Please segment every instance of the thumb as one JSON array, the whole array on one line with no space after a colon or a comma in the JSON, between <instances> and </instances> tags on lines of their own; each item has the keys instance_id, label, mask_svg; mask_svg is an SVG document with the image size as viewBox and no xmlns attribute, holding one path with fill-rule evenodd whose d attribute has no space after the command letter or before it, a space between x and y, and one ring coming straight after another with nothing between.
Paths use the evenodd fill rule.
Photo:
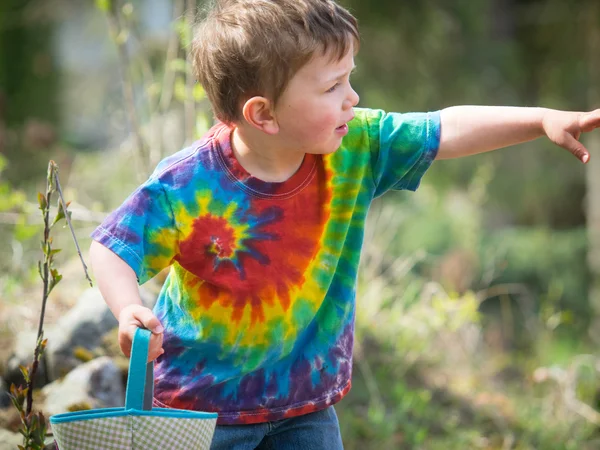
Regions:
<instances>
[{"instance_id":1,"label":"thumb","mask_svg":"<svg viewBox=\"0 0 600 450\"><path fill-rule=\"evenodd\" d=\"M589 152L582 143L578 141L574 136L567 132L565 132L563 139L562 146L570 152L582 162L587 163L590 157Z\"/></svg>"},{"instance_id":2,"label":"thumb","mask_svg":"<svg viewBox=\"0 0 600 450\"><path fill-rule=\"evenodd\" d=\"M134 315L135 319L140 322L143 328L150 330L153 334L161 334L164 330L158 318L153 314L151 310L147 308L143 308L136 311Z\"/></svg>"},{"instance_id":3,"label":"thumb","mask_svg":"<svg viewBox=\"0 0 600 450\"><path fill-rule=\"evenodd\" d=\"M595 129L600 127L600 108L595 110L584 114L580 116L579 122L580 128L583 132L589 132Z\"/></svg>"}]
</instances>

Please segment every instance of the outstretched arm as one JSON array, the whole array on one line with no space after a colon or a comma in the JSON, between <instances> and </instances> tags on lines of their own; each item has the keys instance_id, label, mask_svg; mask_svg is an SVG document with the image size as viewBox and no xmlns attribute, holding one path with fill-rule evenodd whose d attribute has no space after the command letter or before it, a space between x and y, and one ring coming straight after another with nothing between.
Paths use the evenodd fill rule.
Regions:
<instances>
[{"instance_id":1,"label":"outstretched arm","mask_svg":"<svg viewBox=\"0 0 600 450\"><path fill-rule=\"evenodd\" d=\"M540 108L482 106L457 106L441 110L441 139L437 159L446 159L472 155L505 147L532 140L545 135L557 145L566 149L585 164L589 159L589 151L579 142L580 134L600 127L600 109L590 112L578 112L562 111Z\"/></svg>"}]
</instances>

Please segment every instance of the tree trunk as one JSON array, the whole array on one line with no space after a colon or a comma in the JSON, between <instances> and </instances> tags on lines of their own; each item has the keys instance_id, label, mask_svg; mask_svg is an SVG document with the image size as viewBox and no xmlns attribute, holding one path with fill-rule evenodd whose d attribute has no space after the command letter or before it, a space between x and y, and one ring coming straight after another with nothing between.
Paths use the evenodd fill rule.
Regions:
<instances>
[{"instance_id":1,"label":"tree trunk","mask_svg":"<svg viewBox=\"0 0 600 450\"><path fill-rule=\"evenodd\" d=\"M600 129L586 136L585 143L592 155L587 167L587 224L589 245L588 250L588 261L591 277L589 300L592 311L592 318L589 329L590 335L596 343L600 343ZM588 97L590 109L600 108L600 24L598 20L600 16L600 3L596 0L589 0L588 16L589 24L588 52L589 70L589 93Z\"/></svg>"}]
</instances>

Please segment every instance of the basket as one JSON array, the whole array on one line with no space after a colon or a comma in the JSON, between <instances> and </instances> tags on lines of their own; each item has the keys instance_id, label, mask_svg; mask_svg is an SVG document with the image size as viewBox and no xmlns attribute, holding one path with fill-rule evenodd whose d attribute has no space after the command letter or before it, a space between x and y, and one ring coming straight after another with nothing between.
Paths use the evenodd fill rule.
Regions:
<instances>
[{"instance_id":1,"label":"basket","mask_svg":"<svg viewBox=\"0 0 600 450\"><path fill-rule=\"evenodd\" d=\"M193 450L209 450L217 420L217 413L198 412L164 408L152 408L154 381L153 362L147 363L148 351L151 332L144 329L137 329L133 339L126 393L125 407L99 409L60 414L50 417L50 423L58 449L63 450Z\"/></svg>"}]
</instances>

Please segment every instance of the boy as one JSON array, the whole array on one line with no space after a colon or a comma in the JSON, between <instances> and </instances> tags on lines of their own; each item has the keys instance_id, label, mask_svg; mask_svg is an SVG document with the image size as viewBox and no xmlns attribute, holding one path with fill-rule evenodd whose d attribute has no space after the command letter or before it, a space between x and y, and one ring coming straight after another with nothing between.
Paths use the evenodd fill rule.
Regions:
<instances>
[{"instance_id":1,"label":"boy","mask_svg":"<svg viewBox=\"0 0 600 450\"><path fill-rule=\"evenodd\" d=\"M537 108L455 107L428 114L387 114L381 111L355 108L359 99L349 82L359 42L357 23L350 13L330 0L221 0L200 26L194 45L195 70L220 121L196 144L160 162L153 175L94 231L90 257L101 292L119 322L119 341L124 354L129 354L133 330L140 325L153 331L150 359L156 359L155 406L219 412L219 420L213 442L213 449L342 449L334 405L350 390L356 277L365 219L371 200L390 189L415 190L432 160L465 156L534 139L544 134L586 163L590 155L578 141L580 134L600 126L600 109L591 113L562 112ZM141 306L137 287L167 266L171 269L153 312Z\"/></svg>"}]
</instances>

